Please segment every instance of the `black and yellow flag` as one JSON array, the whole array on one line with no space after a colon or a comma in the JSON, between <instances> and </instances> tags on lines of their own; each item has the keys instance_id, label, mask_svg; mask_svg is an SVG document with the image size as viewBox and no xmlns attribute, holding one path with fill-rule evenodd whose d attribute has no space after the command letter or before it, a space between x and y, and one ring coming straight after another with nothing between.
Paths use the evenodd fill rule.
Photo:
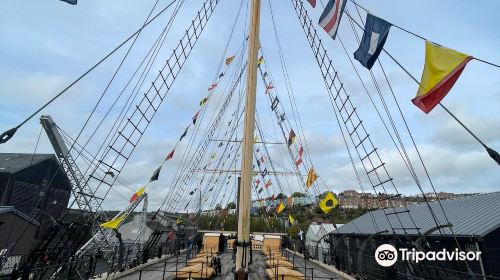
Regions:
<instances>
[{"instance_id":1,"label":"black and yellow flag","mask_svg":"<svg viewBox=\"0 0 500 280\"><path fill-rule=\"evenodd\" d=\"M334 208L338 205L338 201L334 195L330 192L327 193L327 194L319 203L320 208L327 214Z\"/></svg>"},{"instance_id":2,"label":"black and yellow flag","mask_svg":"<svg viewBox=\"0 0 500 280\"><path fill-rule=\"evenodd\" d=\"M289 147L295 142L296 136L296 135L293 129L291 129L291 132L290 130L289 135L287 143L288 147Z\"/></svg>"}]
</instances>

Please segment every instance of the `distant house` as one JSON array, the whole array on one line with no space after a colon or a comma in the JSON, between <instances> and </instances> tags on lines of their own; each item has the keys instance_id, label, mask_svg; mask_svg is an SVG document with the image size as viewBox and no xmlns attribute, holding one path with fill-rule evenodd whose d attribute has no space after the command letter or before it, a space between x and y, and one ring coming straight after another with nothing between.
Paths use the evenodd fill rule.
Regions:
<instances>
[{"instance_id":1,"label":"distant house","mask_svg":"<svg viewBox=\"0 0 500 280\"><path fill-rule=\"evenodd\" d=\"M413 277L417 279L471 279L467 267L475 274L479 274L500 277L500 192L480 194L426 204L408 206L409 213L404 208L382 209L369 212L346 224L331 233L329 239L332 263L343 271L370 279L409 279ZM394 266L385 268L377 264L374 257L376 248L383 244L391 244L397 248L414 248L418 251L441 251L445 249L449 251L461 250L469 252L481 251L480 261L422 261L417 263L398 261ZM447 225L449 221L452 227L436 227ZM433 210L434 216L430 213L429 206ZM477 275L475 279L484 279Z\"/></svg>"},{"instance_id":2,"label":"distant house","mask_svg":"<svg viewBox=\"0 0 500 280\"><path fill-rule=\"evenodd\" d=\"M277 198L273 200L269 199L262 199L254 200L251 202L251 206L257 208L264 208L268 206L275 207L281 203L282 203L287 206L302 206L314 204L318 203L319 200L317 196L290 197L292 196L285 198L281 199L277 199Z\"/></svg>"}]
</instances>

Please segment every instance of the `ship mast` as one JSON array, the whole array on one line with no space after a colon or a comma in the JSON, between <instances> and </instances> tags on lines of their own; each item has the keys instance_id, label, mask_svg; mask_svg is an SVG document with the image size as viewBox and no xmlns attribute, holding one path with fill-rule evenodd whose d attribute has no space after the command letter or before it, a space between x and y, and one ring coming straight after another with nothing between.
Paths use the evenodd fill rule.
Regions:
<instances>
[{"instance_id":1,"label":"ship mast","mask_svg":"<svg viewBox=\"0 0 500 280\"><path fill-rule=\"evenodd\" d=\"M260 0L251 0L251 10L249 27L248 50L248 59L245 110L243 142L241 168L241 184L238 205L239 205L238 222L237 248L235 270L237 274L237 279L247 279L250 248L250 212L251 190L251 175L253 155L253 144L255 120L256 92L257 67L259 43L260 7Z\"/></svg>"}]
</instances>

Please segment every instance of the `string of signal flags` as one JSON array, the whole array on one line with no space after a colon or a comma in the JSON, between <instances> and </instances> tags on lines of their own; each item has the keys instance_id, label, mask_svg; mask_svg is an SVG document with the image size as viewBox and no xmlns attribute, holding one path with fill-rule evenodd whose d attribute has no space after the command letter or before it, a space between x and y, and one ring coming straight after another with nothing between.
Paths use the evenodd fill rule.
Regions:
<instances>
[{"instance_id":1,"label":"string of signal flags","mask_svg":"<svg viewBox=\"0 0 500 280\"><path fill-rule=\"evenodd\" d=\"M144 194L148 185L158 179L162 168L165 163L173 158L175 154L175 150L177 146L187 134L191 126L195 126L202 108L196 112L192 118L192 122L187 126L174 147L167 155L164 162L154 171L148 183L133 194L129 201L131 203L137 201L140 196ZM327 214L338 205L338 199L329 191L324 198L319 203L320 208ZM225 72L221 72L218 77L218 80L208 86L207 90L210 93L199 102L199 106L204 107L209 100L210 96L218 86L218 82L223 78ZM318 178L318 176L314 168L311 167L308 172L306 183L306 187L310 188ZM119 226L125 217L119 216L106 223L101 224L102 227L115 228ZM287 140L288 149L295 143L297 138L293 129L290 129ZM302 158L304 150L301 144L298 149L298 153L295 159L295 164L298 168L303 162ZM264 168L261 174L265 182L264 188L267 189L272 185L271 179L265 180L268 173L267 168ZM265 94L271 96L274 89L272 82L266 82ZM281 201L275 209L276 214L280 214L286 208L283 202ZM225 65L228 67L235 60L235 55L225 58ZM275 111L279 103L279 99L275 97L272 103L271 109ZM264 162L264 156L260 156L256 161L259 169ZM259 66L266 62L261 54L257 62ZM289 213L289 218L290 224L294 224L295 219ZM258 188L261 180L257 178L254 182L256 188ZM282 122L286 118L284 113L279 118ZM266 213L271 211L270 205L266 209ZM259 194L263 191L262 187L256 192ZM268 78L267 71L264 75L264 79ZM275 196L273 193L271 200L275 201ZM216 158L213 153L211 159Z\"/></svg>"},{"instance_id":2,"label":"string of signal flags","mask_svg":"<svg viewBox=\"0 0 500 280\"><path fill-rule=\"evenodd\" d=\"M265 88L265 94L271 99L271 109L276 115L279 122L281 123L286 119L286 115L284 112L280 114L278 111L279 99L274 93L274 86L267 72L263 71L262 76L264 80ZM268 175L267 167L264 165L266 161L264 156L259 151L257 147L255 159L259 170L262 170L261 175L264 182L266 182L264 186L259 188L261 182L259 176L253 180L253 184L256 189L256 193L260 194L264 189L268 189L272 184L271 180L266 178L267 173ZM319 206L325 214L327 214L340 203L333 193L327 192L324 198L319 201ZM311 188L314 183L318 178L318 176L314 168L312 167L308 169L306 184L307 189ZM299 145L297 156L294 156L294 163L298 168L303 162L304 149L302 145ZM292 127L289 131L286 143L289 149L290 149L297 140L297 136ZM282 200L281 200L274 209L275 213L278 214L282 213L286 207ZM288 219L291 226L297 221L289 212ZM264 210L269 214L273 209L273 208L270 203ZM265 61L261 54L258 62L259 68ZM274 202L276 198L273 193L270 200ZM257 176L259 172L254 172L252 176ZM257 137L254 137L254 141L257 142ZM255 165L253 167L254 170Z\"/></svg>"},{"instance_id":3,"label":"string of signal flags","mask_svg":"<svg viewBox=\"0 0 500 280\"><path fill-rule=\"evenodd\" d=\"M181 141L186 137L189 130L191 126L195 126L202 110L204 106L208 103L210 97L213 93L217 87L219 82L224 76L224 71L219 74L219 75L216 81L210 85L207 89L209 94L199 102L200 109L194 114L190 123L185 129L181 135L179 139L172 150L168 153L161 165L154 171L149 180L147 184L140 188L133 194L129 200L129 203L133 203L138 200L140 196L144 195L147 187L153 182L158 180L162 168L166 162L174 158L176 148ZM119 227L126 217L125 215L118 215L109 221L105 222L100 225L101 227L106 228L115 229ZM234 60L235 56L232 56L225 60L226 68L225 72L230 64Z\"/></svg>"},{"instance_id":4,"label":"string of signal flags","mask_svg":"<svg viewBox=\"0 0 500 280\"><path fill-rule=\"evenodd\" d=\"M500 165L500 153L489 147L446 107L441 102L452 88L462 73L469 61L475 60L500 69L500 65L442 46L410 31L376 16L354 1L350 0L355 5L364 10L367 14L364 26L360 24L346 12L347 16L364 32L358 48L354 53L354 58L359 61L361 65L370 71L382 51L386 53L411 79L417 83L418 87L416 96L412 99L412 103L426 114L438 105L442 108L454 119L477 141L483 146L488 154L496 163ZM384 49L384 45L387 40L390 29L392 26L425 41L425 62L420 81L418 80L393 57L388 51ZM329 0L320 17L318 23L334 41L345 9L347 0ZM316 0L308 0L309 4L314 8L316 7Z\"/></svg>"}]
</instances>

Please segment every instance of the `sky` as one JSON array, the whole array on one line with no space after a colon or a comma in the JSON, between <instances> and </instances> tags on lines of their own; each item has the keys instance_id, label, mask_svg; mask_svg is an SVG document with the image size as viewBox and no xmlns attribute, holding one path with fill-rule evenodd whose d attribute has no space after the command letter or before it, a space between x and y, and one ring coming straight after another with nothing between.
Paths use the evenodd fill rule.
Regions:
<instances>
[{"instance_id":1,"label":"sky","mask_svg":"<svg viewBox=\"0 0 500 280\"><path fill-rule=\"evenodd\" d=\"M154 4L154 0L133 1L129 0L81 0L74 6L55 0L38 1L9 1L1 3L0 30L2 37L0 44L0 130L6 130L16 125L64 88L141 26ZM347 189L361 190L353 171L320 72L290 1L263 0L260 38L266 66L272 71L275 89L287 114L292 116L292 108L287 97L287 87L280 62L277 42L269 5L271 1L276 27L302 126L299 138L307 143L307 153L321 179L320 192L327 190L337 193ZM417 92L417 84L383 53L380 59L437 192L499 192L500 167L491 160L482 147L439 107L426 115L410 102ZM208 94L206 89L216 75L241 2L221 0L177 80L126 166L121 176L135 188L143 185L173 147L199 107L199 101ZM375 15L442 45L494 63L500 63L498 28L500 21L496 13L500 8L499 1L407 1L385 0L376 1L357 0ZM323 42L355 106L399 191L405 194L420 193L398 154L356 74L349 60L358 44L348 20L344 14L335 42L319 29ZM500 125L500 69L472 60L443 103L490 147L500 151L499 131ZM74 137L79 132L128 48L127 44L39 114L51 114L59 126ZM89 124L95 126L124 85L171 17L173 8L169 10L143 31ZM385 47L414 77L420 78L424 60L424 41L394 27L390 31ZM39 115L24 125L8 143L0 145L0 153L33 153L39 136L38 153L53 153L52 148L38 121ZM189 0L182 5L146 81L147 86L168 57L203 2L199 0ZM432 191L381 70L377 65L373 71L426 193ZM177 156L164 166L159 180L148 186L150 208L158 207L170 190L176 169L188 147L185 140L176 149ZM269 141L282 141L272 130L276 126L262 92L257 98L258 113ZM122 209L134 191L119 184L109 194L103 206L107 209ZM245 36L245 23L248 1L244 1L227 53L236 53ZM207 107L207 114L198 124L203 131L227 91L221 88ZM354 60L355 65L380 111L382 105L367 70ZM313 21L317 21L322 11L321 0L315 10L304 3ZM234 190L222 189L216 194L201 194L218 201L221 194L234 198ZM293 179L285 178L286 192L302 190ZM279 151L270 149L277 163L287 161ZM170 0L159 0L155 13L168 4ZM99 142L94 140L88 144L89 151L96 151ZM348 12L357 17L354 5L349 1L347 6ZM373 191L365 177L361 179L366 191ZM84 142L90 135L90 128L81 135ZM95 139L103 139L107 131L100 131ZM340 40L346 45L348 56L343 49ZM260 93L264 86L259 84Z\"/></svg>"}]
</instances>

